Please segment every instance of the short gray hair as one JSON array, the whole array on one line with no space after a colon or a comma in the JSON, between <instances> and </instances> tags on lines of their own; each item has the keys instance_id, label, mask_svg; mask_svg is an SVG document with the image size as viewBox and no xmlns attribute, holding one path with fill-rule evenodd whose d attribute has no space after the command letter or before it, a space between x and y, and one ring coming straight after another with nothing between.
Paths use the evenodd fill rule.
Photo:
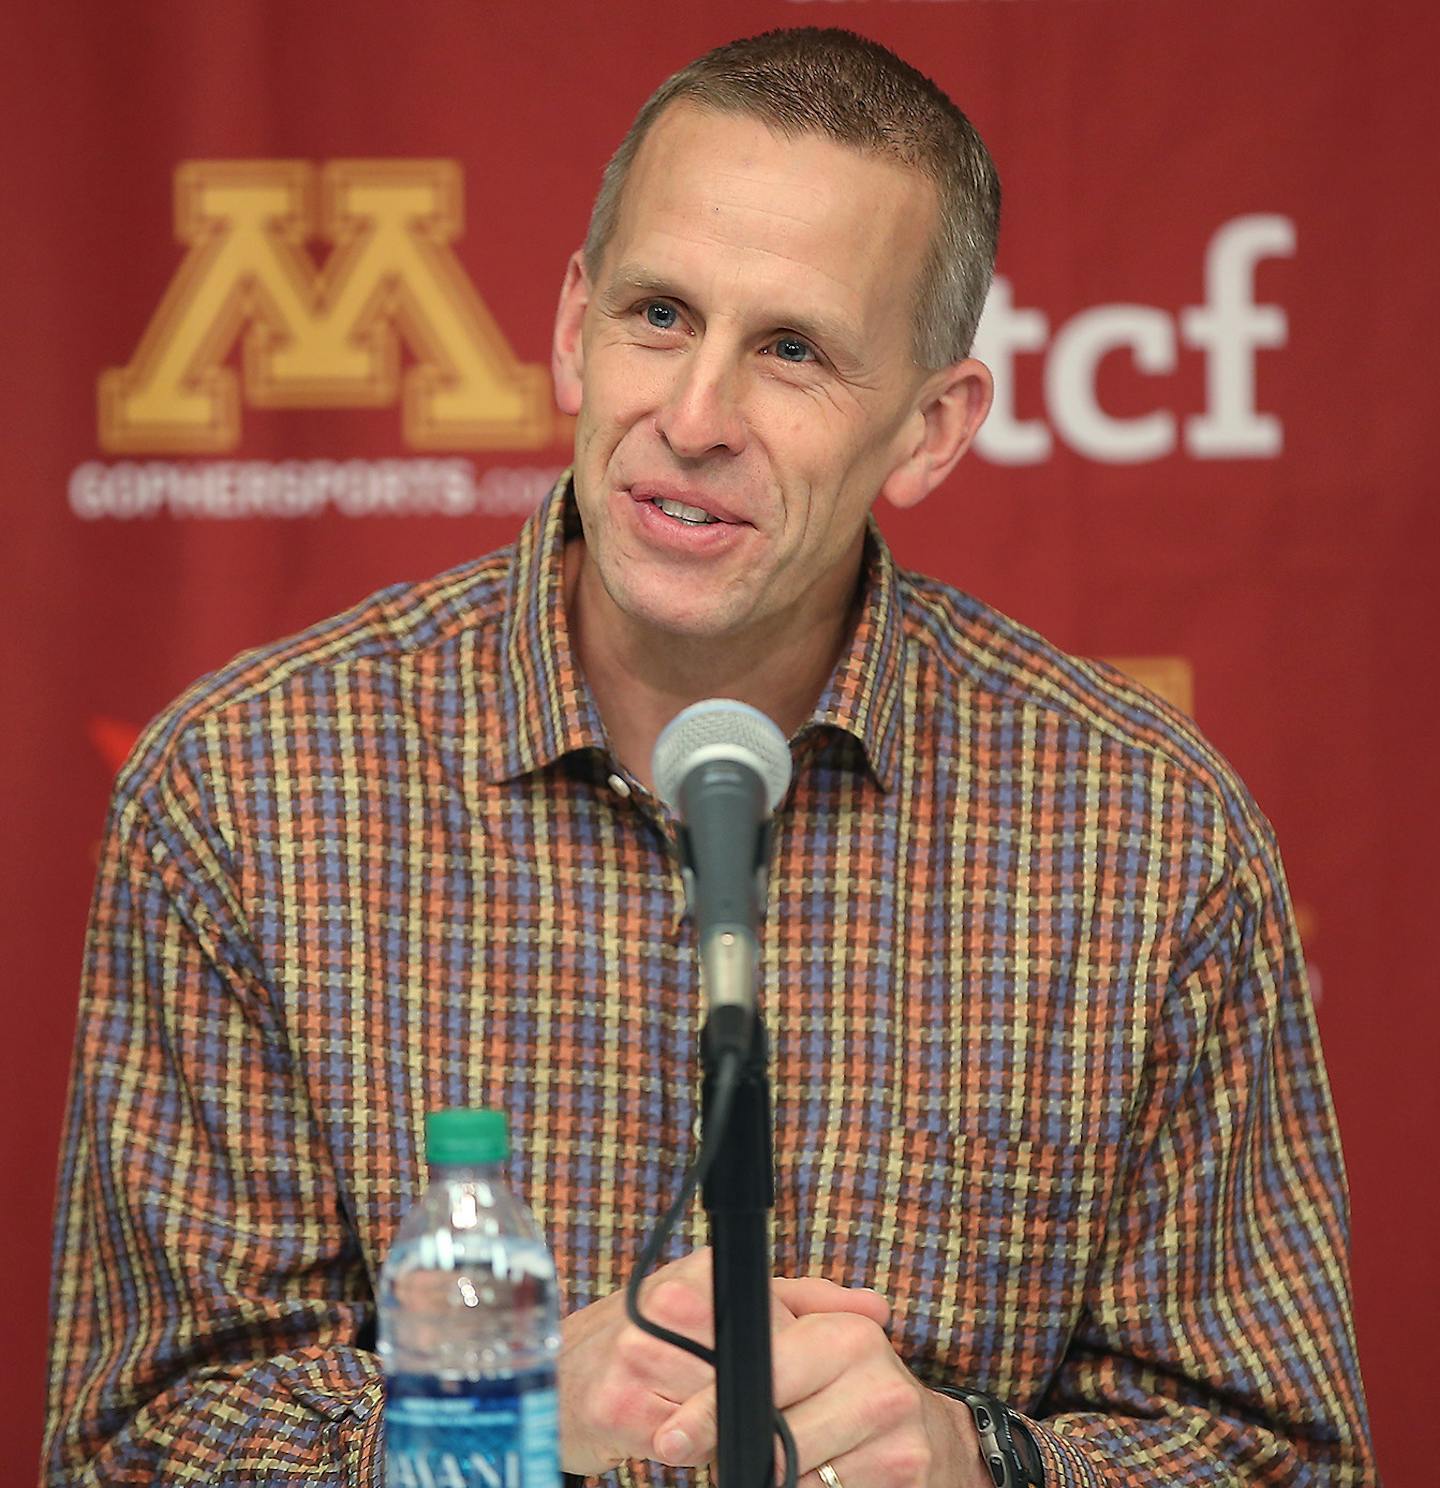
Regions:
<instances>
[{"instance_id":1,"label":"short gray hair","mask_svg":"<svg viewBox=\"0 0 1440 1488\"><path fill-rule=\"evenodd\" d=\"M683 101L717 112L753 116L783 134L816 133L859 150L876 152L927 176L937 188L938 225L918 282L915 309L915 358L923 368L940 368L969 354L993 273L999 222L1000 184L993 160L973 125L936 84L877 42L834 27L776 30L719 46L667 79L647 100L604 171L583 250L587 271L596 274L618 222L622 192L636 153L659 116L670 104Z\"/></svg>"}]
</instances>

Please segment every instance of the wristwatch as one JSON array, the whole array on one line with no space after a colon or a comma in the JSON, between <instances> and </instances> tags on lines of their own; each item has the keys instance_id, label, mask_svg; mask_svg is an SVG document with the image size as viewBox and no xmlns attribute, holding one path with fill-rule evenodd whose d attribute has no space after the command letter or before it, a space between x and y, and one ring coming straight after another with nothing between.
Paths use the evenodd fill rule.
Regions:
<instances>
[{"instance_id":1,"label":"wristwatch","mask_svg":"<svg viewBox=\"0 0 1440 1488\"><path fill-rule=\"evenodd\" d=\"M995 1396L982 1391L966 1388L931 1387L938 1393L963 1402L970 1411L979 1439L983 1457L997 1488L1044 1488L1043 1466L1038 1447L1026 1421Z\"/></svg>"}]
</instances>

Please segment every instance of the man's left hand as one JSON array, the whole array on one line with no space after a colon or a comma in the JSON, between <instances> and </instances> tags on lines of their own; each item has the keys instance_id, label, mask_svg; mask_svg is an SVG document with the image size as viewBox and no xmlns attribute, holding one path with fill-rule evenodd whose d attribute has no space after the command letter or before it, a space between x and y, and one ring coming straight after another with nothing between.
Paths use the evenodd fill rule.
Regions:
<instances>
[{"instance_id":1,"label":"man's left hand","mask_svg":"<svg viewBox=\"0 0 1440 1488\"><path fill-rule=\"evenodd\" d=\"M800 1488L825 1488L816 1470L828 1462L843 1488L993 1488L965 1405L929 1391L902 1364L883 1329L890 1310L878 1293L870 1315L851 1310L835 1311L831 1284L811 1278L776 1278L771 1286L794 1318L771 1336L776 1407L784 1410L796 1444ZM717 1449L714 1384L687 1399L655 1432L654 1458L675 1467L713 1463Z\"/></svg>"}]
</instances>

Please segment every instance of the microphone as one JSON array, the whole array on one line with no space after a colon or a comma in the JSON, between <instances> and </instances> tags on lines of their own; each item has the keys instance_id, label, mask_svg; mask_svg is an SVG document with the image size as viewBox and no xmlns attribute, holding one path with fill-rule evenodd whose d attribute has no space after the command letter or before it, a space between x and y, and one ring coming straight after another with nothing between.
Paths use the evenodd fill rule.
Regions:
<instances>
[{"instance_id":1,"label":"microphone","mask_svg":"<svg viewBox=\"0 0 1440 1488\"><path fill-rule=\"evenodd\" d=\"M679 818L681 859L687 897L698 936L702 972L714 1034L721 1043L748 1049L756 1005L755 970L758 954L758 934L769 846L769 817L789 786L792 765L787 739L774 722L758 710L736 700L719 698L703 700L681 711L658 736L652 759L652 776L658 794Z\"/></svg>"}]
</instances>

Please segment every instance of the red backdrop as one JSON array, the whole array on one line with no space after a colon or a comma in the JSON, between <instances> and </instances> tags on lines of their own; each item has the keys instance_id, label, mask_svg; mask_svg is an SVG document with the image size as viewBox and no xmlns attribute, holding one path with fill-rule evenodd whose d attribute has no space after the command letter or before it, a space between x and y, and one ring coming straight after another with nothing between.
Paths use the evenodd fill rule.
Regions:
<instances>
[{"instance_id":1,"label":"red backdrop","mask_svg":"<svg viewBox=\"0 0 1440 1488\"><path fill-rule=\"evenodd\" d=\"M982 127L1007 183L1000 283L982 334L1003 399L980 452L916 512L882 518L902 559L977 592L1077 652L1121 659L1192 709L1276 822L1302 921L1351 1171L1360 1341L1383 1468L1391 1485L1432 1482L1421 1448L1435 1307L1436 980L1422 935L1434 888L1435 393L1437 365L1435 10L1428 4L1127 0L741 0L691 5L520 3L106 5L32 2L4 49L3 405L5 785L5 1204L0 1273L8 1279L0 1476L30 1482L38 1449L50 1212L89 881L111 776L139 725L200 672L401 577L419 577L503 542L567 450L543 374L557 286L608 151L656 80L716 40L774 25L839 24L879 37L936 76Z\"/></svg>"}]
</instances>

